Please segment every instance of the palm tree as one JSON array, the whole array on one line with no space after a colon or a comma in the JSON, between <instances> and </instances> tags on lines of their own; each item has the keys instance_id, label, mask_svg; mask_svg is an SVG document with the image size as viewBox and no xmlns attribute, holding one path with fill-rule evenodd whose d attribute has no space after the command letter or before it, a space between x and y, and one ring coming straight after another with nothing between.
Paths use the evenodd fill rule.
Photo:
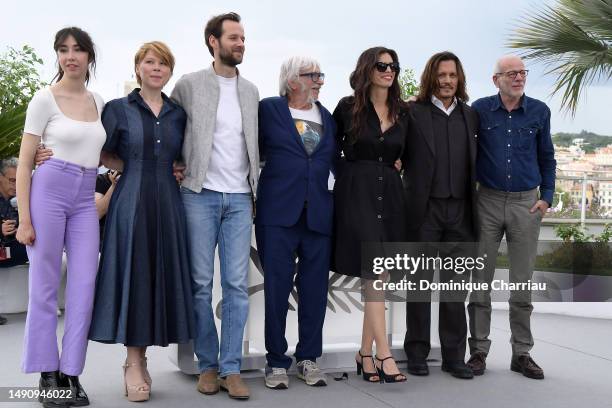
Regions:
<instances>
[{"instance_id":1,"label":"palm tree","mask_svg":"<svg viewBox=\"0 0 612 408\"><path fill-rule=\"evenodd\" d=\"M524 58L544 63L549 69L546 73L556 75L557 79L552 95L562 91L562 108L574 115L581 95L586 87L596 81L612 79L612 0L559 0L556 6L543 6L536 10L535 14L519 25L509 40L508 47L522 49Z\"/></svg>"}]
</instances>

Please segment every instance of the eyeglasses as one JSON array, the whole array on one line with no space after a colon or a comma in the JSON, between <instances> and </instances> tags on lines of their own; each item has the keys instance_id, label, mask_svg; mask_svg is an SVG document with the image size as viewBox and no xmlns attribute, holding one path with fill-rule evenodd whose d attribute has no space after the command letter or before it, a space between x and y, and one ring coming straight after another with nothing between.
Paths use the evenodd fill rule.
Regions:
<instances>
[{"instance_id":1,"label":"eyeglasses","mask_svg":"<svg viewBox=\"0 0 612 408\"><path fill-rule=\"evenodd\" d=\"M529 72L529 70L520 70L518 71L511 71L496 73L496 75L505 76L512 79L515 79L519 73L523 78L526 78Z\"/></svg>"},{"instance_id":2,"label":"eyeglasses","mask_svg":"<svg viewBox=\"0 0 612 408\"><path fill-rule=\"evenodd\" d=\"M12 184L16 184L16 178L10 178L8 177L4 174L0 172L0 175L8 180L8 182Z\"/></svg>"},{"instance_id":3,"label":"eyeglasses","mask_svg":"<svg viewBox=\"0 0 612 408\"><path fill-rule=\"evenodd\" d=\"M325 78L325 74L321 72L311 72L307 73L299 74L300 77L310 77L310 78L313 82L317 82L320 80L324 80Z\"/></svg>"},{"instance_id":4,"label":"eyeglasses","mask_svg":"<svg viewBox=\"0 0 612 408\"><path fill-rule=\"evenodd\" d=\"M396 73L400 71L400 67L399 63L395 62L390 63L378 62L375 65L376 70L379 72L386 72L388 67L390 67L392 72L396 72Z\"/></svg>"}]
</instances>

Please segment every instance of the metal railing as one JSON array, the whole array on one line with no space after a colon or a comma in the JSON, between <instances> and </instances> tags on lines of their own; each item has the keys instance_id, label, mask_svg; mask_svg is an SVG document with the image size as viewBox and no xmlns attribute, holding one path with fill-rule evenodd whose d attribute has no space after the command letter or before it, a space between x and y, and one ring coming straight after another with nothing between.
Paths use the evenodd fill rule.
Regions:
<instances>
[{"instance_id":1,"label":"metal railing","mask_svg":"<svg viewBox=\"0 0 612 408\"><path fill-rule=\"evenodd\" d=\"M611 209L604 214L599 214L594 218L587 218L587 210L595 203L600 206L603 199L608 198L612 199L612 171L591 170L587 171L581 170L563 171L557 168L556 185L565 180L570 181L579 182L581 193L580 198L577 204L580 210L580 214L579 218L569 217L545 217L548 222L554 223L554 220L558 220L562 223L569 222L579 222L583 227L588 222L592 223L601 220L602 223L612 221L612 204L608 205ZM611 195L608 197L599 196L599 190L596 186L602 182L611 182L609 190ZM590 202L588 199L588 192L591 188L592 194ZM571 191L564 191L564 193L569 193L571 198ZM562 200L561 193L558 200ZM560 194L557 190L555 194ZM554 215L554 207L552 211Z\"/></svg>"}]
</instances>

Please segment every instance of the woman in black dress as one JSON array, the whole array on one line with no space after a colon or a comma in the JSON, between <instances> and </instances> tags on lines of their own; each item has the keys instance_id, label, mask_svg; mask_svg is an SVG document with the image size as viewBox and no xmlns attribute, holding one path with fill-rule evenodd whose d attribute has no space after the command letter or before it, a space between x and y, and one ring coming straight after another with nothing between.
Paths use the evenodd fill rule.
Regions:
<instances>
[{"instance_id":1,"label":"woman in black dress","mask_svg":"<svg viewBox=\"0 0 612 408\"><path fill-rule=\"evenodd\" d=\"M336 234L335 251L335 266L338 273L362 278L365 297L364 317L361 348L356 356L358 373L363 369L363 378L368 381L403 382L407 377L400 372L392 357L387 338L385 318L385 303L381 293L374 290L373 281L384 277L373 275L371 268L365 271L361 264L361 243L405 241L404 194L400 175L394 164L402 155L405 142L407 116L404 103L401 99L398 75L400 69L396 52L383 47L373 47L362 53L349 80L355 94L341 99L333 115L338 126L337 141L343 152L345 160L334 186ZM371 356L374 342L376 346L376 363Z\"/></svg>"}]
</instances>

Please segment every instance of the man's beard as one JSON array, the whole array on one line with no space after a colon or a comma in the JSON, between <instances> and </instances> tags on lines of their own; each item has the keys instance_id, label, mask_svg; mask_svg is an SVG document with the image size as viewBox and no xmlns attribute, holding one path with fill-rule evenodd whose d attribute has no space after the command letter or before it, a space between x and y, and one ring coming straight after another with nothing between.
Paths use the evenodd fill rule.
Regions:
<instances>
[{"instance_id":1,"label":"man's beard","mask_svg":"<svg viewBox=\"0 0 612 408\"><path fill-rule=\"evenodd\" d=\"M220 50L220 52L219 57L221 61L224 64L228 66L234 67L242 62L242 55L238 58L234 57L232 52L231 50L227 51L223 46Z\"/></svg>"},{"instance_id":2,"label":"man's beard","mask_svg":"<svg viewBox=\"0 0 612 408\"><path fill-rule=\"evenodd\" d=\"M307 102L311 104L315 104L318 100L318 96L316 97L312 94L312 90L310 90L309 89ZM300 82L300 84L301 92L305 92L307 89L306 85Z\"/></svg>"},{"instance_id":3,"label":"man's beard","mask_svg":"<svg viewBox=\"0 0 612 408\"><path fill-rule=\"evenodd\" d=\"M453 98L455 96L456 92L456 88L454 88L451 86L445 87L447 86L439 86L438 89L438 93L442 94L442 91L450 90L453 94Z\"/></svg>"}]
</instances>

